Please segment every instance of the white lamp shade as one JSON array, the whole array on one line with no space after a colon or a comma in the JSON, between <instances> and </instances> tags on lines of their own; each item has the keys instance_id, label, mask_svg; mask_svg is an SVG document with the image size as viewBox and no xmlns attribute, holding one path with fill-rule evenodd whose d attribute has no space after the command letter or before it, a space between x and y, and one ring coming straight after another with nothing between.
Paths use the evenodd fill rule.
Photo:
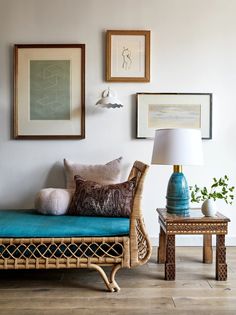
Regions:
<instances>
[{"instance_id":1,"label":"white lamp shade","mask_svg":"<svg viewBox=\"0 0 236 315\"><path fill-rule=\"evenodd\" d=\"M152 164L169 165L199 165L203 164L203 153L202 146L201 133L200 129L160 129L155 131L155 137L152 158Z\"/></svg>"}]
</instances>

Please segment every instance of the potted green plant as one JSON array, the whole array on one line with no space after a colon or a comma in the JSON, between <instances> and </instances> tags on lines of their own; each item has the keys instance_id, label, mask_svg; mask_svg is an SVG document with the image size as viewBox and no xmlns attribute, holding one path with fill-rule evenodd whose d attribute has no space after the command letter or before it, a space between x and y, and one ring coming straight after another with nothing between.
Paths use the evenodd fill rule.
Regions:
<instances>
[{"instance_id":1,"label":"potted green plant","mask_svg":"<svg viewBox=\"0 0 236 315\"><path fill-rule=\"evenodd\" d=\"M214 178L213 177L213 182L209 189L205 188L207 187L200 188L195 184L194 186L190 186L191 196L191 202L195 202L198 203L202 201L203 203L201 208L202 212L205 216L213 216L216 214L217 210L215 203L216 200L219 199L223 200L228 204L232 204L232 203L234 199L234 192L233 194L235 187L233 186L229 187L229 179L227 175L225 175L225 176L218 179Z\"/></svg>"}]
</instances>

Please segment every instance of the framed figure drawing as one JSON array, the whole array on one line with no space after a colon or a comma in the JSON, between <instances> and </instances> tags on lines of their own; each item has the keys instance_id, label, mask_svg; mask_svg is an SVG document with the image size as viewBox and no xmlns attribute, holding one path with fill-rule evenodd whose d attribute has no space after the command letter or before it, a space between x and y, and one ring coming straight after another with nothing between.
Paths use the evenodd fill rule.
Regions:
<instances>
[{"instance_id":1,"label":"framed figure drawing","mask_svg":"<svg viewBox=\"0 0 236 315\"><path fill-rule=\"evenodd\" d=\"M37 45L14 45L14 139L85 139L85 44L39 44Z\"/></svg>"},{"instance_id":2,"label":"framed figure drawing","mask_svg":"<svg viewBox=\"0 0 236 315\"><path fill-rule=\"evenodd\" d=\"M108 30L106 34L106 81L113 82L150 82L150 31L140 30L135 31L127 30Z\"/></svg>"},{"instance_id":3,"label":"framed figure drawing","mask_svg":"<svg viewBox=\"0 0 236 315\"><path fill-rule=\"evenodd\" d=\"M190 93L137 93L137 138L154 138L154 133L156 129L171 128L186 128L201 129L202 135L202 139L212 139L212 93L198 93L194 94Z\"/></svg>"}]
</instances>

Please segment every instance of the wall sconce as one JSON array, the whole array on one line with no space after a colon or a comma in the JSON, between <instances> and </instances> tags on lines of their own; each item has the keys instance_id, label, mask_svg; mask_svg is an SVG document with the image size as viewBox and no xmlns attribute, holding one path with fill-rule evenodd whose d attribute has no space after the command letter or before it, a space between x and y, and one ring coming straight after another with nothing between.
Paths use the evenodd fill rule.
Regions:
<instances>
[{"instance_id":1,"label":"wall sconce","mask_svg":"<svg viewBox=\"0 0 236 315\"><path fill-rule=\"evenodd\" d=\"M118 108L123 107L123 105L118 99L115 91L111 90L108 88L102 92L102 98L95 104L102 108Z\"/></svg>"}]
</instances>

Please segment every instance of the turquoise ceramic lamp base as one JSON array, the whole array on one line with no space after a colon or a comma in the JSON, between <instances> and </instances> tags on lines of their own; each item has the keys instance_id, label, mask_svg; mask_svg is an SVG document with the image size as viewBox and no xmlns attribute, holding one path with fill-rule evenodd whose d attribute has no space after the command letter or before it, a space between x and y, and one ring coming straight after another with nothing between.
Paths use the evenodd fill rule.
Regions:
<instances>
[{"instance_id":1,"label":"turquoise ceramic lamp base","mask_svg":"<svg viewBox=\"0 0 236 315\"><path fill-rule=\"evenodd\" d=\"M167 203L166 207L168 213L174 214L182 216L189 216L189 190L188 185L186 179L184 175L181 171L181 167L177 166L174 166L174 172L171 176L168 184L167 193L166 200L167 198Z\"/></svg>"}]
</instances>

